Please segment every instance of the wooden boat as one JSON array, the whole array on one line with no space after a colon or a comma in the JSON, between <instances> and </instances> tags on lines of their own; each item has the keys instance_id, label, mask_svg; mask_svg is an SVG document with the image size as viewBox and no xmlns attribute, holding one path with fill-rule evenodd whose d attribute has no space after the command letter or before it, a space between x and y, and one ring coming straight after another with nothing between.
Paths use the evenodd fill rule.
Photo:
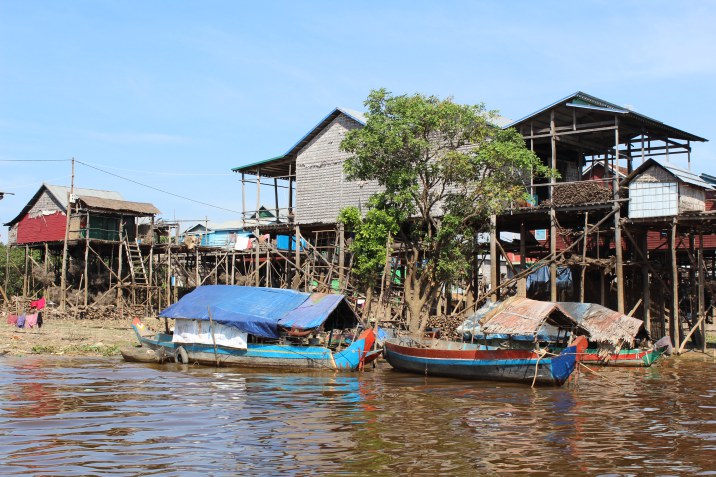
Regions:
<instances>
[{"instance_id":1,"label":"wooden boat","mask_svg":"<svg viewBox=\"0 0 716 477\"><path fill-rule=\"evenodd\" d=\"M384 358L397 370L426 375L441 376L468 379L511 382L542 385L560 386L567 380L576 367L580 354L586 349L587 343L586 339L580 336L558 355L553 355L548 352L541 353L530 350L510 349L488 349L484 345L437 340L392 339L384 343Z\"/></svg>"},{"instance_id":2,"label":"wooden boat","mask_svg":"<svg viewBox=\"0 0 716 477\"><path fill-rule=\"evenodd\" d=\"M370 353L375 341L373 330L369 328L359 333L357 319L342 295L312 294L280 289L213 285L199 287L162 312L159 316L175 319L175 333L157 333L151 337L143 335L144 325L137 319L131 324L141 346L155 351L156 357L139 353L123 354L128 361L136 361L140 358L158 362L170 356L178 362L208 365L274 368L297 370L312 369L353 370L363 368L367 358L374 359L378 356ZM314 336L328 331L323 328L325 324L348 326L355 330L345 346L332 349L323 345ZM325 341L331 343L332 333Z\"/></svg>"},{"instance_id":3,"label":"wooden boat","mask_svg":"<svg viewBox=\"0 0 716 477\"><path fill-rule=\"evenodd\" d=\"M617 367L651 367L665 353L666 347L661 348L637 349L625 349L612 353L605 353L601 350L597 348L587 348L581 358L581 361L588 365L616 366Z\"/></svg>"}]
</instances>

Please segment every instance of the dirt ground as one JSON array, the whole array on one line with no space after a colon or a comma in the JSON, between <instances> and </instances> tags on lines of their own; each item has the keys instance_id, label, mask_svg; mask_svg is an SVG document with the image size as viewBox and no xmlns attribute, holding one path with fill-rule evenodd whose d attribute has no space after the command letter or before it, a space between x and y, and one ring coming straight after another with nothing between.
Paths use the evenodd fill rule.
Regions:
<instances>
[{"instance_id":1,"label":"dirt ground","mask_svg":"<svg viewBox=\"0 0 716 477\"><path fill-rule=\"evenodd\" d=\"M137 341L131 326L131 319L121 320L103 320L99 319L87 320L64 318L62 319L45 319L44 323L41 328L27 329L21 329L3 322L0 325L0 355L7 354L17 355L40 354L97 356L109 356L120 355L119 348L136 345ZM148 324L153 327L160 323L155 319L149 319Z\"/></svg>"}]
</instances>

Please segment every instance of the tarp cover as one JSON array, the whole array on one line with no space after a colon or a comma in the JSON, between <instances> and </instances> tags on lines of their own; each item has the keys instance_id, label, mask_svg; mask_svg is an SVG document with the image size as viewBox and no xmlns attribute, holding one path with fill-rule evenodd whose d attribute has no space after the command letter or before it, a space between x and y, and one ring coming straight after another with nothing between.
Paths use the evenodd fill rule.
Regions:
<instances>
[{"instance_id":1,"label":"tarp cover","mask_svg":"<svg viewBox=\"0 0 716 477\"><path fill-rule=\"evenodd\" d=\"M196 343L210 345L214 344L237 349L247 349L247 333L236 328L219 323L213 323L213 330L210 322L196 320L182 319L176 319L172 341L175 343L186 344L192 344Z\"/></svg>"},{"instance_id":2,"label":"tarp cover","mask_svg":"<svg viewBox=\"0 0 716 477\"><path fill-rule=\"evenodd\" d=\"M199 287L162 311L159 316L167 318L181 318L201 320L209 320L209 310L211 310L211 319L215 321L259 337L279 338L279 326L296 330L308 330L320 326L331 314L344 298L344 295L333 295L313 294L284 289L223 285L208 285Z\"/></svg>"}]
</instances>

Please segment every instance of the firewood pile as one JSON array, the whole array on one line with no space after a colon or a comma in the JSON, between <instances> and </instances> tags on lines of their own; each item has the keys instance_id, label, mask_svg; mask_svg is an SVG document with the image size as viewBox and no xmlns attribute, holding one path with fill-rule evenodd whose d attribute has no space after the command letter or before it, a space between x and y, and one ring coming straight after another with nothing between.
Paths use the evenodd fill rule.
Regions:
<instances>
[{"instance_id":1,"label":"firewood pile","mask_svg":"<svg viewBox=\"0 0 716 477\"><path fill-rule=\"evenodd\" d=\"M456 329L464 322L464 317L453 315L437 315L429 318L428 321L427 328L439 328L440 330L441 337L448 338L456 337Z\"/></svg>"},{"instance_id":2,"label":"firewood pile","mask_svg":"<svg viewBox=\"0 0 716 477\"><path fill-rule=\"evenodd\" d=\"M86 320L119 321L131 321L132 317L145 317L145 312L143 306L126 306L121 309L115 305L97 306L99 305L80 305L74 307L70 306L65 313L56 308L46 308L47 318L57 319L70 318L74 318Z\"/></svg>"},{"instance_id":3,"label":"firewood pile","mask_svg":"<svg viewBox=\"0 0 716 477\"><path fill-rule=\"evenodd\" d=\"M542 202L541 205L549 206L553 203L556 206L567 206L594 203L603 203L612 200L612 190L601 183L594 181L583 181L576 183L558 184L554 187L552 198Z\"/></svg>"}]
</instances>

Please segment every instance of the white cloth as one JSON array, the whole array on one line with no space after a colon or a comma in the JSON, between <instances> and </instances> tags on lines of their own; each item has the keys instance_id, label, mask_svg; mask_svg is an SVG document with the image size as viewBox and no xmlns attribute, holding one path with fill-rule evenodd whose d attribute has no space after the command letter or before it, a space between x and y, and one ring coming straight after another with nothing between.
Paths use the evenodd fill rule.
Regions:
<instances>
[{"instance_id":1,"label":"white cloth","mask_svg":"<svg viewBox=\"0 0 716 477\"><path fill-rule=\"evenodd\" d=\"M176 319L172 342L177 343L191 344L194 343L212 345L214 344L211 331L211 322L202 320ZM238 349L247 349L247 340L248 334L233 327L224 325L214 322L214 337L217 345Z\"/></svg>"},{"instance_id":2,"label":"white cloth","mask_svg":"<svg viewBox=\"0 0 716 477\"><path fill-rule=\"evenodd\" d=\"M237 250L246 250L251 248L251 240L249 236L247 236L237 235L236 237L234 249Z\"/></svg>"}]
</instances>

